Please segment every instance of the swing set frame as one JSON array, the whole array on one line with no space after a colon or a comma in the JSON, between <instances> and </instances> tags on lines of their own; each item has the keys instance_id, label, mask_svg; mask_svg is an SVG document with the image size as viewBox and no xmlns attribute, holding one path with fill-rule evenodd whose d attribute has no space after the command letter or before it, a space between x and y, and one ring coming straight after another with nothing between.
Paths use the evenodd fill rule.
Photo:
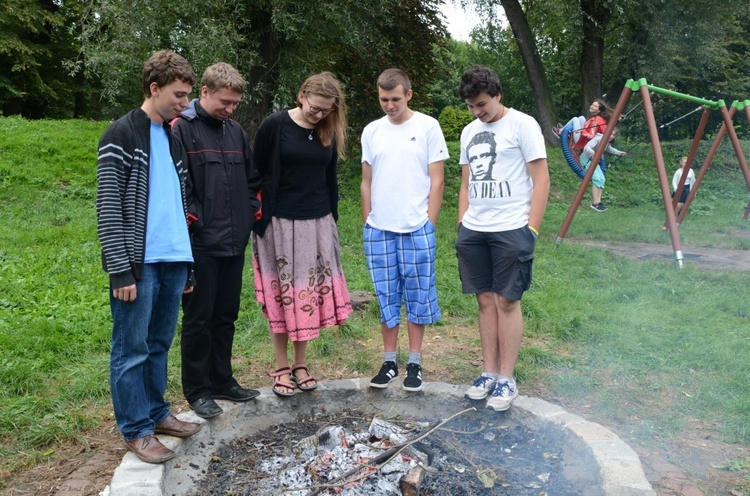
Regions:
<instances>
[{"instance_id":1,"label":"swing set frame","mask_svg":"<svg viewBox=\"0 0 750 496\"><path fill-rule=\"evenodd\" d=\"M678 229L678 225L684 218L706 172L725 135L729 135L749 192L750 192L750 171L733 125L732 120L737 110L744 110L750 125L750 100L733 103L729 111L724 100L712 101L649 85L644 77L636 81L631 79L627 81L601 140L591 161L592 164L597 164L605 152L607 144L614 130L614 126L622 114L633 92L640 92L655 160L666 216L665 224L669 231L675 258L679 268L683 267L683 256ZM703 164L678 218L675 213L676 205L683 190L687 174L683 174L673 197L670 193L670 188L651 99L650 92L657 93L697 103L705 107L689 152L684 172L690 168L697 152L712 110L717 110L721 112L723 123ZM592 178L595 168L591 166L586 173L557 236L556 246L561 244L569 228ZM750 213L750 200L744 210L743 220L747 220Z\"/></svg>"}]
</instances>

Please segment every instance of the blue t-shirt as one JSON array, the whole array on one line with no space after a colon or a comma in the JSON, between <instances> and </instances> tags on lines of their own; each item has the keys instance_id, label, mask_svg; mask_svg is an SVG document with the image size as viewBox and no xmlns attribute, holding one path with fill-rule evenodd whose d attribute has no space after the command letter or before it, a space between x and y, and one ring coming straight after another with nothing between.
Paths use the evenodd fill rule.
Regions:
<instances>
[{"instance_id":1,"label":"blue t-shirt","mask_svg":"<svg viewBox=\"0 0 750 496\"><path fill-rule=\"evenodd\" d=\"M180 184L176 169L170 153L168 137L164 128L160 125L152 122L150 131L149 186L146 239L145 256L145 263L168 262L192 262L193 260L187 225L183 208Z\"/></svg>"}]
</instances>

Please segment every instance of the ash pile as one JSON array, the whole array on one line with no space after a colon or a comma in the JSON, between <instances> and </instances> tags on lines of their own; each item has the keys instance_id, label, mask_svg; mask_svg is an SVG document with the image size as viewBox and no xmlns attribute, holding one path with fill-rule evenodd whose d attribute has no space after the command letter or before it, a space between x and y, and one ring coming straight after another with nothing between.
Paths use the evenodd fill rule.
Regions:
<instances>
[{"instance_id":1,"label":"ash pile","mask_svg":"<svg viewBox=\"0 0 750 496\"><path fill-rule=\"evenodd\" d=\"M352 411L330 415L312 412L309 416L299 416L296 422L283 424L222 446L212 458L205 477L196 485L194 494L275 496L354 495L414 496L451 495L583 495L581 484L573 484L564 477L570 470L563 461L564 448L558 441L504 421L495 415L478 414L469 409L443 420L430 423L398 418L383 419Z\"/></svg>"}]
</instances>

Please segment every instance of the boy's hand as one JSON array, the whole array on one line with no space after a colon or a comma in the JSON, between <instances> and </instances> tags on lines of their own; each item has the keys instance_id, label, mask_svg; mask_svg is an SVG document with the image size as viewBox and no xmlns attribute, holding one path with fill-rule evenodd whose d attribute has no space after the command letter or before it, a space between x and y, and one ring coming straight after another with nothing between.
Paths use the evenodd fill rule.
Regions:
<instances>
[{"instance_id":1,"label":"boy's hand","mask_svg":"<svg viewBox=\"0 0 750 496\"><path fill-rule=\"evenodd\" d=\"M137 295L136 285L134 284L129 286L113 289L113 296L117 299L122 300L126 302L131 302L135 300Z\"/></svg>"}]
</instances>

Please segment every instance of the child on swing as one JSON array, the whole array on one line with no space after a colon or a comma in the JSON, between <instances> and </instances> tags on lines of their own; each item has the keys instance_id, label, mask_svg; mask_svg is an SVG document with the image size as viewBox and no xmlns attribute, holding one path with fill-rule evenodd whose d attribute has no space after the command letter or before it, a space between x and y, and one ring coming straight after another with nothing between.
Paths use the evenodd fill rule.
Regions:
<instances>
[{"instance_id":1,"label":"child on swing","mask_svg":"<svg viewBox=\"0 0 750 496\"><path fill-rule=\"evenodd\" d=\"M560 136L563 128L567 126L572 126L573 132L573 137L575 144L571 147L574 149L583 150L588 142L594 138L597 134L603 134L606 130L608 121L611 115L611 110L606 102L601 99L597 99L589 107L590 118L584 121L584 116L573 117L565 126L559 125L553 129L556 135Z\"/></svg>"},{"instance_id":2,"label":"child on swing","mask_svg":"<svg viewBox=\"0 0 750 496\"><path fill-rule=\"evenodd\" d=\"M592 195L593 201L590 207L598 212L606 212L608 209L601 201L602 194L605 182L605 176L599 164L596 164L596 168L592 177ZM584 147L580 157L580 162L586 171L588 171L593 157L599 144L603 138L603 134L597 133ZM627 153L614 148L611 143L619 131L619 123L616 124L608 143L605 151L618 156L625 156Z\"/></svg>"}]
</instances>

